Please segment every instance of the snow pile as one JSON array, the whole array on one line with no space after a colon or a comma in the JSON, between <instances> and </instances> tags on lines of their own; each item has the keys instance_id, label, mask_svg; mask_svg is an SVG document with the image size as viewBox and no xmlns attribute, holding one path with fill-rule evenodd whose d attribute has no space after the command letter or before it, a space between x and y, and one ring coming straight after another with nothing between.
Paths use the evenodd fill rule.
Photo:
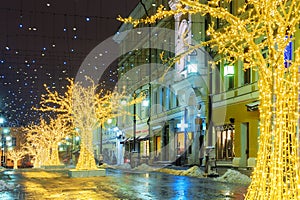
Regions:
<instances>
[{"instance_id":1,"label":"snow pile","mask_svg":"<svg viewBox=\"0 0 300 200\"><path fill-rule=\"evenodd\" d=\"M154 171L154 168L144 163L135 168L136 170L145 171Z\"/></svg>"},{"instance_id":2,"label":"snow pile","mask_svg":"<svg viewBox=\"0 0 300 200\"><path fill-rule=\"evenodd\" d=\"M198 177L204 177L204 173L198 166L194 166L192 167L187 170L182 171L181 175L187 176Z\"/></svg>"},{"instance_id":3,"label":"snow pile","mask_svg":"<svg viewBox=\"0 0 300 200\"><path fill-rule=\"evenodd\" d=\"M170 174L177 175L181 175L181 174L183 170L178 170L166 168L163 168L159 169L156 171Z\"/></svg>"},{"instance_id":4,"label":"snow pile","mask_svg":"<svg viewBox=\"0 0 300 200\"><path fill-rule=\"evenodd\" d=\"M124 164L117 166L117 168L122 169L131 169L131 165L128 163L124 163Z\"/></svg>"},{"instance_id":5,"label":"snow pile","mask_svg":"<svg viewBox=\"0 0 300 200\"><path fill-rule=\"evenodd\" d=\"M17 186L13 184L9 184L2 180L0 180L0 191L11 190L15 189L16 188L20 186L18 184Z\"/></svg>"},{"instance_id":6,"label":"snow pile","mask_svg":"<svg viewBox=\"0 0 300 200\"><path fill-rule=\"evenodd\" d=\"M226 173L222 176L214 179L214 180L224 182L234 183L245 184L250 184L251 180L252 179L247 176L235 170L228 169Z\"/></svg>"},{"instance_id":7,"label":"snow pile","mask_svg":"<svg viewBox=\"0 0 300 200\"><path fill-rule=\"evenodd\" d=\"M204 177L204 173L198 166L194 166L186 170L178 170L166 168L159 169L158 171L161 172L175 175L186 176L198 177L200 178Z\"/></svg>"},{"instance_id":8,"label":"snow pile","mask_svg":"<svg viewBox=\"0 0 300 200\"><path fill-rule=\"evenodd\" d=\"M99 168L105 169L111 167L106 163L104 163L100 165Z\"/></svg>"}]
</instances>

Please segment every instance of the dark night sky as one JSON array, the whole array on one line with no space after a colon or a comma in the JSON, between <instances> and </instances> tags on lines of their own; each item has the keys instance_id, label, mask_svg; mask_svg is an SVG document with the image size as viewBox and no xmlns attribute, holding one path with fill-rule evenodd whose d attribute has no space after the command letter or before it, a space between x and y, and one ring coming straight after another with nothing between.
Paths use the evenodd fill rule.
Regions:
<instances>
[{"instance_id":1,"label":"dark night sky","mask_svg":"<svg viewBox=\"0 0 300 200\"><path fill-rule=\"evenodd\" d=\"M11 0L9 1L2 1L0 7L0 24L1 28L0 33L0 97L1 115L6 118L7 126L16 126L26 124L38 119L38 114L29 109L33 106L38 106L40 95L45 92L43 84L47 84L51 88L62 92L66 82L65 77L74 77L87 54L99 43L116 33L118 28L122 24L116 20L117 15L127 16L138 3L138 0L113 0L109 1L105 0ZM116 72L115 70L108 71L106 83L102 83L105 88L115 84Z\"/></svg>"}]
</instances>

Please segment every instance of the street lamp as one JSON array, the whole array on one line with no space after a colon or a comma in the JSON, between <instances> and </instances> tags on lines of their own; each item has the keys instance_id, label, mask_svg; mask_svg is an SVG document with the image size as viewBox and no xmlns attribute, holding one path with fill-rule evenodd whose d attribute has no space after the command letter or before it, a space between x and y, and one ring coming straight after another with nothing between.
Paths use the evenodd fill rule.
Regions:
<instances>
[{"instance_id":1,"label":"street lamp","mask_svg":"<svg viewBox=\"0 0 300 200\"><path fill-rule=\"evenodd\" d=\"M5 121L6 120L2 117L0 117L1 132L1 166L4 166L4 138L3 125Z\"/></svg>"},{"instance_id":2,"label":"street lamp","mask_svg":"<svg viewBox=\"0 0 300 200\"><path fill-rule=\"evenodd\" d=\"M4 129L5 118L4 117L0 117L1 133L1 166L4 166L6 162L5 159L5 153L6 141L6 137L5 139L4 134L7 134L9 131L9 129Z\"/></svg>"},{"instance_id":3,"label":"street lamp","mask_svg":"<svg viewBox=\"0 0 300 200\"><path fill-rule=\"evenodd\" d=\"M136 116L137 118L136 107L136 101L137 95L135 91L133 94L134 103L133 106L133 146L131 160L131 164L132 168L137 166L138 165L139 155L139 149L136 149L136 125L137 121ZM145 90L140 91L139 95L144 95L146 98L145 97L141 103L141 106L145 107L149 107L149 98L148 100L149 93L149 89L145 89ZM136 160L134 161L133 162L133 157Z\"/></svg>"},{"instance_id":4,"label":"street lamp","mask_svg":"<svg viewBox=\"0 0 300 200\"><path fill-rule=\"evenodd\" d=\"M234 66L232 65L225 65L224 68L224 76L234 76Z\"/></svg>"},{"instance_id":5,"label":"street lamp","mask_svg":"<svg viewBox=\"0 0 300 200\"><path fill-rule=\"evenodd\" d=\"M134 92L133 96L134 100L133 115L133 152L137 151L136 150L135 146L136 144L136 101L135 103L136 99L136 93Z\"/></svg>"},{"instance_id":6,"label":"street lamp","mask_svg":"<svg viewBox=\"0 0 300 200\"><path fill-rule=\"evenodd\" d=\"M151 158L151 137L150 133L151 129L150 125L151 119L151 77L152 73L151 66L152 56L151 45L151 23L148 23L148 33L149 51L148 60L149 64L148 75L148 82L149 80L148 86L149 84L148 93L149 94L148 101L148 106L147 104L148 110L148 118L147 123L148 127L149 141L149 155ZM140 0L140 2L142 6L147 17L150 17L147 9L145 4L144 4L143 0ZM152 6L155 7L156 5L156 3L152 3Z\"/></svg>"}]
</instances>

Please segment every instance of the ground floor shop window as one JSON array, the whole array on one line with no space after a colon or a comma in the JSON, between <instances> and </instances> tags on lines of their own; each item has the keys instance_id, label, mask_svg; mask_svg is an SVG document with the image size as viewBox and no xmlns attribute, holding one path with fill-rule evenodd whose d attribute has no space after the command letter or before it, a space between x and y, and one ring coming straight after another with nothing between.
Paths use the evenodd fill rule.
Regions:
<instances>
[{"instance_id":1,"label":"ground floor shop window","mask_svg":"<svg viewBox=\"0 0 300 200\"><path fill-rule=\"evenodd\" d=\"M193 137L194 137L193 134L194 136L193 132L188 132L187 142L188 152L190 154L192 154L192 149Z\"/></svg>"},{"instance_id":2,"label":"ground floor shop window","mask_svg":"<svg viewBox=\"0 0 300 200\"><path fill-rule=\"evenodd\" d=\"M216 127L217 135L217 160L231 160L234 156L234 129L231 127L230 129L226 128L225 129L223 128L218 127L217 129Z\"/></svg>"},{"instance_id":3,"label":"ground floor shop window","mask_svg":"<svg viewBox=\"0 0 300 200\"><path fill-rule=\"evenodd\" d=\"M143 140L145 141L140 141L140 155L145 157L148 156L149 156L149 140Z\"/></svg>"},{"instance_id":4,"label":"ground floor shop window","mask_svg":"<svg viewBox=\"0 0 300 200\"><path fill-rule=\"evenodd\" d=\"M156 144L155 147L156 152L156 156L160 155L161 151L161 137L159 136L158 135L155 139L156 142L154 143Z\"/></svg>"},{"instance_id":5,"label":"ground floor shop window","mask_svg":"<svg viewBox=\"0 0 300 200\"><path fill-rule=\"evenodd\" d=\"M185 149L184 144L185 144L185 140L184 133L182 132L180 133L178 133L177 136L177 155L182 155L184 153Z\"/></svg>"}]
</instances>

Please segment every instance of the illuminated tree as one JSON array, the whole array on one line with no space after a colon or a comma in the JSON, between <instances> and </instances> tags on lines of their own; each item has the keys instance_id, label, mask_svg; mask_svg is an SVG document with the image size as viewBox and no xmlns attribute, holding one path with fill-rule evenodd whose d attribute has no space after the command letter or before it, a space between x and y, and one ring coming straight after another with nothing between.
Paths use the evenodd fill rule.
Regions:
<instances>
[{"instance_id":1,"label":"illuminated tree","mask_svg":"<svg viewBox=\"0 0 300 200\"><path fill-rule=\"evenodd\" d=\"M58 113L63 116L66 120L74 125L78 131L81 140L80 147L80 153L76 168L76 169L81 170L97 169L93 151L93 136L92 132L106 122L109 118L113 118L122 115L127 115L131 113L126 112L125 107L133 104L133 102L141 102L142 97L133 101L127 101L125 106L120 104L122 99L128 99L125 93L111 92L110 91L98 90L98 85L95 84L91 78L86 78L90 84L87 86L83 86L81 82L74 83L70 78L65 95L61 95L55 91L53 92L46 88L47 94L43 95L40 104L41 108L37 109L46 112L52 111L50 112Z\"/></svg>"},{"instance_id":2,"label":"illuminated tree","mask_svg":"<svg viewBox=\"0 0 300 200\"><path fill-rule=\"evenodd\" d=\"M193 47L188 51L179 56L185 55L197 48L205 46L209 46L223 56L226 61L230 63L234 63L238 61L243 61L244 65L244 69L251 68L258 71L259 77L258 83L260 94L259 93L260 128L259 149L257 157L257 163L252 176L252 181L246 196L247 199L300 199L299 158L297 132L297 123L299 118L298 97L299 86L298 77L298 67L300 63L299 48L294 48L294 59L285 59L284 55L291 42L295 42L295 33L300 21L300 0L248 0L244 5L239 8L238 13L233 14L226 8L232 0L210 0L207 4L203 4L195 0L177 0L178 5L176 9L172 10L164 9L161 5L155 15L142 19L134 19L130 17L126 19L120 17L119 20L136 25L140 23L153 23L160 19L170 16L179 14L191 14L210 15L211 17L220 19L223 23L223 28L219 29L212 23L207 30L207 34L210 39ZM172 60L177 61L178 57Z\"/></svg>"},{"instance_id":3,"label":"illuminated tree","mask_svg":"<svg viewBox=\"0 0 300 200\"><path fill-rule=\"evenodd\" d=\"M43 165L46 165L49 159L49 149L47 143L47 142L43 136L42 138L42 131L39 125L32 124L23 128L23 129L26 133L26 141L23 147L26 151L32 158L33 167L35 168L39 168ZM44 121L41 120L42 124Z\"/></svg>"},{"instance_id":4,"label":"illuminated tree","mask_svg":"<svg viewBox=\"0 0 300 200\"><path fill-rule=\"evenodd\" d=\"M71 135L74 131L73 125L69 123L63 116L59 115L55 118L50 118L49 122L47 123L44 122L40 124L44 126L40 128L43 130L42 135L48 146L48 150L49 158L47 165L60 165L61 163L59 159L59 155L58 148L60 142L64 141L67 136Z\"/></svg>"},{"instance_id":5,"label":"illuminated tree","mask_svg":"<svg viewBox=\"0 0 300 200\"><path fill-rule=\"evenodd\" d=\"M60 165L58 149L58 144L63 141L66 137L72 133L74 129L68 121L67 121L63 116L59 115L55 118L51 118L47 121L41 118L39 125L30 125L24 128L27 133L27 140L25 145L25 149L34 157L35 162L34 166L39 167L42 165Z\"/></svg>"},{"instance_id":6,"label":"illuminated tree","mask_svg":"<svg viewBox=\"0 0 300 200\"><path fill-rule=\"evenodd\" d=\"M24 158L24 156L28 153L23 149L15 149L8 151L7 155L8 159L14 160L13 161L14 164L13 169L18 169L18 161Z\"/></svg>"}]
</instances>

